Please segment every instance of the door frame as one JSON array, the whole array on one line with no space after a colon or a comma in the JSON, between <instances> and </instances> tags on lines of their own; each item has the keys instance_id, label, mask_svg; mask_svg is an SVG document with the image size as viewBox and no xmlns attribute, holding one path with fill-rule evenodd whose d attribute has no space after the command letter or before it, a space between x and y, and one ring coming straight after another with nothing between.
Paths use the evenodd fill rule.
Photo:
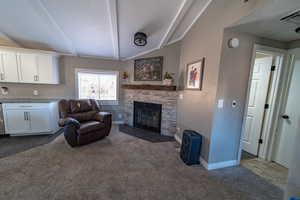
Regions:
<instances>
[{"instance_id":1,"label":"door frame","mask_svg":"<svg viewBox=\"0 0 300 200\"><path fill-rule=\"evenodd\" d=\"M282 86L280 95L279 100L280 104L279 108L279 112L277 120L276 129L276 133L275 131L274 136L272 139L270 147L270 152L268 155L267 160L269 161L273 161L275 156L275 149L277 146L278 138L278 134L280 130L281 132L282 124L279 120L281 116L281 115L285 113L286 105L288 100L288 96L290 88L291 80L292 78L295 65L294 66L295 60L295 56L293 53L295 50L300 48L295 48L295 49L291 49L286 52L288 52L286 65L285 68L285 72L282 79Z\"/></svg>"},{"instance_id":2,"label":"door frame","mask_svg":"<svg viewBox=\"0 0 300 200\"><path fill-rule=\"evenodd\" d=\"M246 123L246 119L248 111L247 110L249 104L251 84L251 81L253 73L256 55L257 52L273 55L276 58L274 63L276 67L275 71L271 75L270 85L267 98L267 102L271 105L269 109L265 112L264 117L262 132L262 136L264 140L263 144L259 145L259 151L258 155L262 158L268 160L271 158L271 154L269 150L272 145L273 147L275 127L277 127L279 113L278 98L276 97L283 95L279 95L281 86L280 82L282 77L283 71L283 66L285 66L286 57L287 51L282 49L256 44L254 44L252 54L251 62L251 66L249 75L247 91L246 100L244 108L244 113L243 120L242 129L238 154L238 164L240 164L242 152L242 143L243 137L245 133Z\"/></svg>"}]
</instances>

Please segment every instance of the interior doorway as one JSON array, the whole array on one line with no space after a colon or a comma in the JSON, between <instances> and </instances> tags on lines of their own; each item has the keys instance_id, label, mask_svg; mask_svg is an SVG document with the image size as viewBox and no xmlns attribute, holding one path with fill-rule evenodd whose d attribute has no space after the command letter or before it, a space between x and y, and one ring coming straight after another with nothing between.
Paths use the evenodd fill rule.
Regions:
<instances>
[{"instance_id":1,"label":"interior doorway","mask_svg":"<svg viewBox=\"0 0 300 200\"><path fill-rule=\"evenodd\" d=\"M254 64L252 74L250 78L250 83L249 100L247 108L247 113L245 121L245 128L244 133L242 139L243 146L243 150L255 156L258 156L259 149L261 142L261 137L265 112L266 108L266 102L270 84L270 78L272 74L272 69L274 56L270 53L265 53L258 51L255 52Z\"/></svg>"},{"instance_id":2,"label":"interior doorway","mask_svg":"<svg viewBox=\"0 0 300 200\"><path fill-rule=\"evenodd\" d=\"M288 52L291 54L291 64L289 72L287 75L287 82L285 90L283 92L283 96L281 109L280 113L278 126L278 130L275 135L275 143L273 146L273 151L272 160L277 163L287 168L290 168L292 159L293 151L297 144L297 138L300 133L300 111L298 103L300 98L300 49L295 49Z\"/></svg>"},{"instance_id":3,"label":"interior doorway","mask_svg":"<svg viewBox=\"0 0 300 200\"><path fill-rule=\"evenodd\" d=\"M254 45L251 68L248 87L247 100L245 107L245 111L241 141L241 147L240 152L245 151L253 156L268 160L270 152L270 147L273 141L272 141L277 124L277 120L275 120L279 114L279 109L280 91L282 86L281 81L286 68L284 68L284 61L287 51L260 45Z\"/></svg>"},{"instance_id":4,"label":"interior doorway","mask_svg":"<svg viewBox=\"0 0 300 200\"><path fill-rule=\"evenodd\" d=\"M249 78L249 82L243 127L243 132L241 138L240 157L241 161L240 164L249 169L258 175L266 179L279 187L284 188L287 182L288 170L286 167L274 162L275 145L277 128L280 121L279 119L282 96L281 92L285 86L282 82L286 75L286 70L285 63L287 51L258 45L254 45L251 70Z\"/></svg>"}]
</instances>

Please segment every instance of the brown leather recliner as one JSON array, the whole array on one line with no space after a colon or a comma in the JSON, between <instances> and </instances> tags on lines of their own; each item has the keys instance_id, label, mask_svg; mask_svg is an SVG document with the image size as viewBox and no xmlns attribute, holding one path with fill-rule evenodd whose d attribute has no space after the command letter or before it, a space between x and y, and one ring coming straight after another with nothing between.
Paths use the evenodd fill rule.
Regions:
<instances>
[{"instance_id":1,"label":"brown leather recliner","mask_svg":"<svg viewBox=\"0 0 300 200\"><path fill-rule=\"evenodd\" d=\"M60 115L59 126L64 127L64 134L65 138L69 145L73 147L90 143L97 140L101 139L109 135L111 129L112 121L112 115L107 112L101 112L101 108L97 101L92 99L82 100L66 100L64 99L59 101L59 113Z\"/></svg>"}]
</instances>

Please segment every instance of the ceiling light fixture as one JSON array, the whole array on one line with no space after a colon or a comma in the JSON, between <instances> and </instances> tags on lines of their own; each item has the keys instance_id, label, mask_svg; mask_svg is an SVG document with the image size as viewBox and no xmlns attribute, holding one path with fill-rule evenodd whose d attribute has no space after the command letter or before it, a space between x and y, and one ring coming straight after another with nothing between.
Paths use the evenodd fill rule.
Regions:
<instances>
[{"instance_id":1,"label":"ceiling light fixture","mask_svg":"<svg viewBox=\"0 0 300 200\"><path fill-rule=\"evenodd\" d=\"M137 32L136 34L135 32L134 39L134 44L137 46L145 46L147 43L147 35L145 33L141 32Z\"/></svg>"}]
</instances>

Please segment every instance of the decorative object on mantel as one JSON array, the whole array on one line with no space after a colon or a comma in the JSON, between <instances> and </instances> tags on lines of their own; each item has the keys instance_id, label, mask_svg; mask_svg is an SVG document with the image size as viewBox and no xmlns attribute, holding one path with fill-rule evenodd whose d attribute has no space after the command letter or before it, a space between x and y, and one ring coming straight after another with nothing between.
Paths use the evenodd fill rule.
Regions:
<instances>
[{"instance_id":1,"label":"decorative object on mantel","mask_svg":"<svg viewBox=\"0 0 300 200\"><path fill-rule=\"evenodd\" d=\"M137 32L136 34L135 32L134 39L134 44L137 46L145 46L147 43L147 35L145 33L141 32Z\"/></svg>"},{"instance_id":2,"label":"decorative object on mantel","mask_svg":"<svg viewBox=\"0 0 300 200\"><path fill-rule=\"evenodd\" d=\"M171 74L167 72L164 74L164 78L163 83L165 85L171 86L173 83L173 78Z\"/></svg>"},{"instance_id":3,"label":"decorative object on mantel","mask_svg":"<svg viewBox=\"0 0 300 200\"><path fill-rule=\"evenodd\" d=\"M203 58L199 60L198 61L187 64L186 75L186 84L185 89L192 90L202 90L203 74L204 70L204 66L205 58Z\"/></svg>"},{"instance_id":4,"label":"decorative object on mantel","mask_svg":"<svg viewBox=\"0 0 300 200\"><path fill-rule=\"evenodd\" d=\"M123 72L122 77L123 82L125 83L129 82L128 81L129 76L127 72Z\"/></svg>"},{"instance_id":5,"label":"decorative object on mantel","mask_svg":"<svg viewBox=\"0 0 300 200\"><path fill-rule=\"evenodd\" d=\"M150 58L144 58L135 60L134 65L134 81L162 81L162 71L163 61L163 57L152 57Z\"/></svg>"},{"instance_id":6,"label":"decorative object on mantel","mask_svg":"<svg viewBox=\"0 0 300 200\"><path fill-rule=\"evenodd\" d=\"M1 87L1 94L4 95L8 95L8 87Z\"/></svg>"},{"instance_id":7,"label":"decorative object on mantel","mask_svg":"<svg viewBox=\"0 0 300 200\"><path fill-rule=\"evenodd\" d=\"M141 85L135 84L123 84L122 87L124 89L130 89L147 90L154 90L171 91L176 91L176 86L157 85L149 85L139 84Z\"/></svg>"}]
</instances>

